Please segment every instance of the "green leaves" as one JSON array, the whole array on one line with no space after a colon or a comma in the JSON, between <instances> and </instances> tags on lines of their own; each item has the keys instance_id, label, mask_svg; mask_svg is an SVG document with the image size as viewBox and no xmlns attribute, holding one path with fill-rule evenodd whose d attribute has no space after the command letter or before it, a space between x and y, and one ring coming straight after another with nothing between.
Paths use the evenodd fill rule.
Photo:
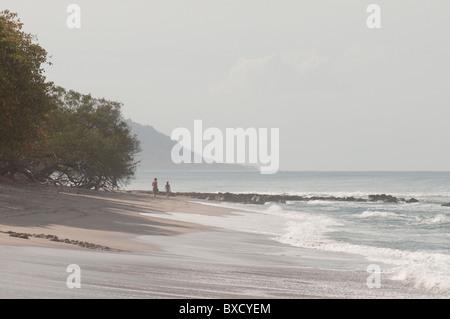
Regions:
<instances>
[{"instance_id":1,"label":"green leaves","mask_svg":"<svg viewBox=\"0 0 450 319\"><path fill-rule=\"evenodd\" d=\"M0 161L14 153L28 151L36 137L42 133L41 129L45 119L45 115L52 109L52 105L47 94L50 84L45 82L42 65L47 63L47 52L35 42L36 37L21 31L22 25L16 14L7 11L0 12L0 129Z\"/></svg>"},{"instance_id":2,"label":"green leaves","mask_svg":"<svg viewBox=\"0 0 450 319\"><path fill-rule=\"evenodd\" d=\"M40 179L53 180L62 184L80 187L97 189L101 188L112 189L126 183L133 175L137 164L134 160L134 156L139 150L139 143L135 136L131 135L128 126L122 121L120 112L121 104L103 99L97 99L72 91L67 92L61 88L55 88L55 104L59 105L58 109L50 115L48 129L50 137L45 144L46 151L49 159L53 155L54 161L46 164L56 168L50 175L45 168L46 176L41 176Z\"/></svg>"},{"instance_id":3,"label":"green leaves","mask_svg":"<svg viewBox=\"0 0 450 319\"><path fill-rule=\"evenodd\" d=\"M45 80L43 64L48 63L46 51L36 43L36 36L22 32L22 24L16 14L5 10L0 13L0 175L22 172L31 179L42 182L50 182L79 187L113 189L127 182L133 175L137 164L134 160L134 156L139 150L139 143L121 118L121 103L101 99L56 87Z\"/></svg>"}]
</instances>

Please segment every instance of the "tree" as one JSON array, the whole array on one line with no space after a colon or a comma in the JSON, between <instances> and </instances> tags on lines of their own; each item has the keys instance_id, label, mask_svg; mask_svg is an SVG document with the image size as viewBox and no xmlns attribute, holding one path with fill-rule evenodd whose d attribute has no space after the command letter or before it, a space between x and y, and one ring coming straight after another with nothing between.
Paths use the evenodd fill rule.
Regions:
<instances>
[{"instance_id":1,"label":"tree","mask_svg":"<svg viewBox=\"0 0 450 319\"><path fill-rule=\"evenodd\" d=\"M22 24L15 13L7 11L0 12L0 175L17 171L23 169L24 158L28 152L33 152L36 146L37 137L44 135L43 126L52 107L48 93L52 84L45 81L43 65L47 63L47 52L35 42L36 37L22 31Z\"/></svg>"},{"instance_id":2,"label":"tree","mask_svg":"<svg viewBox=\"0 0 450 319\"><path fill-rule=\"evenodd\" d=\"M36 43L36 37L22 31L22 24L15 13L3 10L0 14L0 175L11 175L17 172L25 174L31 181L50 182L93 189L112 189L129 181L133 175L137 164L134 160L134 156L139 150L139 142L136 137L130 134L130 130L121 117L121 103L94 98L90 95L83 95L74 91L69 91L45 81L43 65L47 63L47 52Z\"/></svg>"},{"instance_id":3,"label":"tree","mask_svg":"<svg viewBox=\"0 0 450 319\"><path fill-rule=\"evenodd\" d=\"M48 137L42 141L39 152L43 155L32 165L31 172L36 179L43 182L53 182L61 184L92 189L112 189L128 182L134 174L137 163L133 157L140 151L138 138L131 134L128 126L123 120L121 114L121 103L95 98L72 91L67 91L60 87L55 87L52 93L53 99L57 109L51 113L48 122Z\"/></svg>"}]
</instances>

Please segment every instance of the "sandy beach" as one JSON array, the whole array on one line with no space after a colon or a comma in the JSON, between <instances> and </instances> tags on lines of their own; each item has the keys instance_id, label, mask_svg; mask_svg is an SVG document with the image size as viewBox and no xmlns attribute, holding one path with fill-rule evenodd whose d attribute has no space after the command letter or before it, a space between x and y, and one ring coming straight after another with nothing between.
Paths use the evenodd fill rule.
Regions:
<instances>
[{"instance_id":1,"label":"sandy beach","mask_svg":"<svg viewBox=\"0 0 450 319\"><path fill-rule=\"evenodd\" d=\"M0 298L290 298L436 298L440 295L416 288L406 282L383 279L382 289L368 289L367 284L367 261L356 255L337 253L319 253L313 250L301 249L279 243L266 236L202 223L202 217L225 221L237 213L234 209L197 203L188 198L157 196L144 192L114 192L90 191L50 186L0 184ZM67 265L78 264L81 270L81 289L69 289L66 284L68 276ZM349 269L339 264L343 259L354 268Z\"/></svg>"}]
</instances>

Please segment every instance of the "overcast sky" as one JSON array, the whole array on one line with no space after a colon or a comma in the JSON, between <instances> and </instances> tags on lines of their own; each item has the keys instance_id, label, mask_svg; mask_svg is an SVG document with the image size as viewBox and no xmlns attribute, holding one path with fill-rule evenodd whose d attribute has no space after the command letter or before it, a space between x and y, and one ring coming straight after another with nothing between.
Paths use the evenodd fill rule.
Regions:
<instances>
[{"instance_id":1,"label":"overcast sky","mask_svg":"<svg viewBox=\"0 0 450 319\"><path fill-rule=\"evenodd\" d=\"M66 88L122 102L124 116L142 124L147 124L168 135L177 127L193 128L193 120L202 119L204 127L280 128L280 168L286 170L450 170L450 0L410 1L338 1L196 0L162 1L134 0L122 1L2 0L0 9L8 9L19 14L26 31L37 35L40 43L50 54L53 65L46 68L47 79ZM366 7L373 2L381 6L381 29L368 29ZM68 29L66 8L71 2L81 6L81 29Z\"/></svg>"}]
</instances>

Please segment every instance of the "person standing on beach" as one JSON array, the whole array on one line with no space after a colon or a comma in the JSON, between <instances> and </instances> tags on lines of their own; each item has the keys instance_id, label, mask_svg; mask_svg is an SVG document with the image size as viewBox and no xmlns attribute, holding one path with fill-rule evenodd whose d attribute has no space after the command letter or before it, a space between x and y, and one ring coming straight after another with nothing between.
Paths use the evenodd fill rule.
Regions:
<instances>
[{"instance_id":1,"label":"person standing on beach","mask_svg":"<svg viewBox=\"0 0 450 319\"><path fill-rule=\"evenodd\" d=\"M157 178L154 178L154 182L153 180L152 184L154 197L156 197L157 192L158 194L158 189Z\"/></svg>"},{"instance_id":2,"label":"person standing on beach","mask_svg":"<svg viewBox=\"0 0 450 319\"><path fill-rule=\"evenodd\" d=\"M169 181L167 181L165 187L166 192L166 196L168 199L171 191L171 187L169 183Z\"/></svg>"}]
</instances>

